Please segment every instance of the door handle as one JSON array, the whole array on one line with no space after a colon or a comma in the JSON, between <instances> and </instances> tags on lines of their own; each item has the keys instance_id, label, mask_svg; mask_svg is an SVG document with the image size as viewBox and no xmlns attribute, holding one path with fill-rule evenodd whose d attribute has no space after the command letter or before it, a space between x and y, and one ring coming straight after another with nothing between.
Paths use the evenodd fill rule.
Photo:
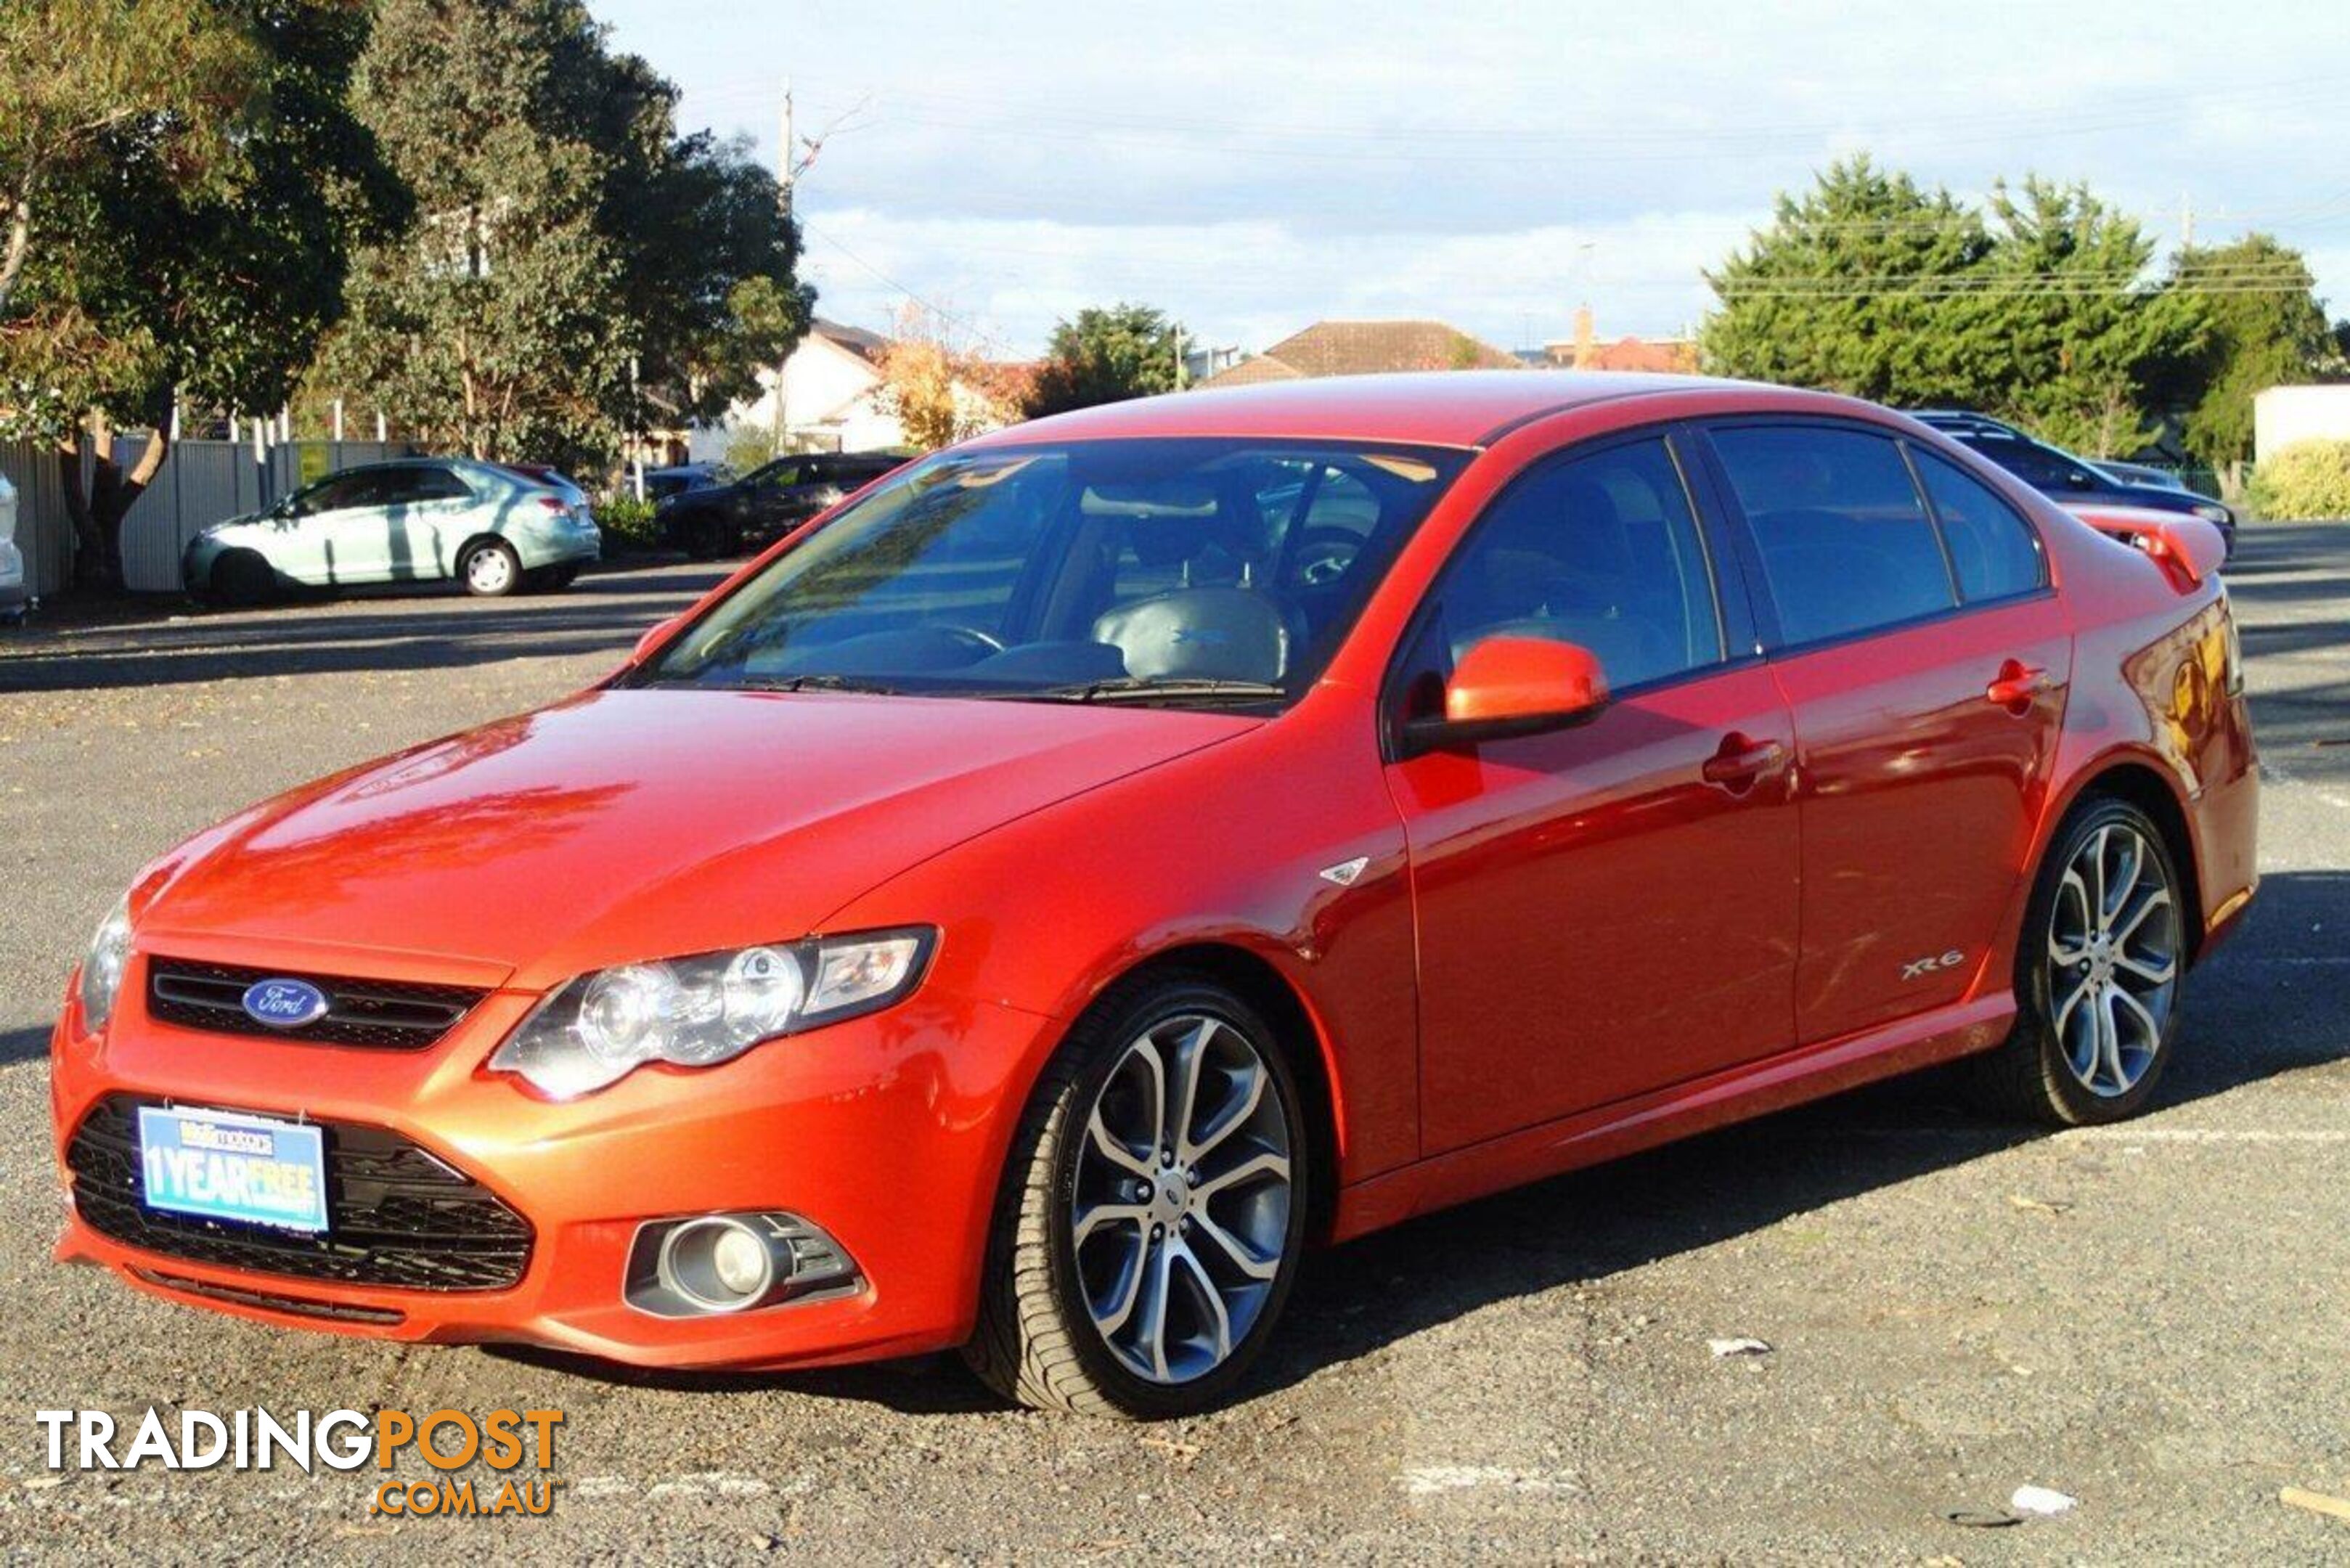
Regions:
<instances>
[{"instance_id":1,"label":"door handle","mask_svg":"<svg viewBox=\"0 0 2350 1568\"><path fill-rule=\"evenodd\" d=\"M2002 663L1997 675L1986 689L1985 697L1992 705L2021 711L2051 689L2053 683L2045 669L2023 664L2021 660L2011 659Z\"/></svg>"},{"instance_id":2,"label":"door handle","mask_svg":"<svg viewBox=\"0 0 2350 1568\"><path fill-rule=\"evenodd\" d=\"M1733 732L1725 736L1715 753L1701 764L1701 775L1706 783L1721 788L1734 795L1742 795L1762 780L1778 772L1784 764L1785 748L1776 740L1755 741L1742 732Z\"/></svg>"}]
</instances>

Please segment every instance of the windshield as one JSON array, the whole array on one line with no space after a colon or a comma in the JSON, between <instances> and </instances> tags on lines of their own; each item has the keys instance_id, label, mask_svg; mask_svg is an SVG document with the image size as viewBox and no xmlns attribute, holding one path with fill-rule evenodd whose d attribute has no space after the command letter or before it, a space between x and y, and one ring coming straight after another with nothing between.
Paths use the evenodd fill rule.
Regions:
<instances>
[{"instance_id":1,"label":"windshield","mask_svg":"<svg viewBox=\"0 0 2350 1568\"><path fill-rule=\"evenodd\" d=\"M1399 547L1467 458L1456 451L1169 438L942 453L883 485L733 593L634 679L637 683L764 688L832 687L928 694L1206 704L1277 701L1300 691L1318 673Z\"/></svg>"}]
</instances>

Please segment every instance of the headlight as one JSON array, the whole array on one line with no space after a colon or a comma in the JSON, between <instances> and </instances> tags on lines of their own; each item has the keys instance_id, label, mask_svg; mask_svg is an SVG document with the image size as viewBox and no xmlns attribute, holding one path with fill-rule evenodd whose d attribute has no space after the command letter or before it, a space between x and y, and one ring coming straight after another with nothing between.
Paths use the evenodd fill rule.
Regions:
<instances>
[{"instance_id":1,"label":"headlight","mask_svg":"<svg viewBox=\"0 0 2350 1568\"><path fill-rule=\"evenodd\" d=\"M648 1061L701 1068L731 1060L764 1041L840 1021L896 1003L919 982L935 937L927 928L832 937L620 966L577 977L547 998L491 1056L490 1069L517 1074L551 1098L570 1098L607 1086Z\"/></svg>"},{"instance_id":2,"label":"headlight","mask_svg":"<svg viewBox=\"0 0 2350 1568\"><path fill-rule=\"evenodd\" d=\"M2227 524L2231 519L2231 515L2226 507L2218 504L2206 503L2194 505L2191 510L2195 515L2218 524Z\"/></svg>"},{"instance_id":3,"label":"headlight","mask_svg":"<svg viewBox=\"0 0 2350 1568\"><path fill-rule=\"evenodd\" d=\"M94 1033L103 1029L110 1017L130 958L132 931L126 896L97 928L80 970L79 998L87 1027Z\"/></svg>"}]
</instances>

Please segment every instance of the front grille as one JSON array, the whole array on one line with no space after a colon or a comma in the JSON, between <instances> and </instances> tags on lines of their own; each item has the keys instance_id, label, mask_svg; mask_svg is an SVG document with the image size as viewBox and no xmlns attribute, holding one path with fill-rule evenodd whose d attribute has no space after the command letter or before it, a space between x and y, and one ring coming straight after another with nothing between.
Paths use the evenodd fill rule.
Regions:
<instances>
[{"instance_id":1,"label":"front grille","mask_svg":"<svg viewBox=\"0 0 2350 1568\"><path fill-rule=\"evenodd\" d=\"M224 966L155 956L149 961L147 1002L150 1016L161 1023L213 1032L385 1049L421 1049L437 1043L486 994L479 989L315 975L286 971ZM329 1000L329 1011L312 1023L290 1030L260 1023L245 1012L242 1000L251 985L270 979L296 979L317 987Z\"/></svg>"},{"instance_id":2,"label":"front grille","mask_svg":"<svg viewBox=\"0 0 2350 1568\"><path fill-rule=\"evenodd\" d=\"M388 1129L357 1124L321 1122L328 1164L328 1231L312 1235L145 1209L137 1135L138 1099L112 1095L96 1105L77 1129L68 1149L76 1211L99 1234L145 1251L219 1265L333 1282L446 1292L498 1290L516 1284L527 1269L534 1236L528 1221L484 1186L433 1154Z\"/></svg>"}]
</instances>

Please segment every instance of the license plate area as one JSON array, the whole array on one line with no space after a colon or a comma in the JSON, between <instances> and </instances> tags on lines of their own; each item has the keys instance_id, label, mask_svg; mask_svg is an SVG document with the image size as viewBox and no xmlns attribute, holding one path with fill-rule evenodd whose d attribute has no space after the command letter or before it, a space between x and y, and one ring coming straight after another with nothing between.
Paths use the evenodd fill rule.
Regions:
<instances>
[{"instance_id":1,"label":"license plate area","mask_svg":"<svg viewBox=\"0 0 2350 1568\"><path fill-rule=\"evenodd\" d=\"M321 1127L243 1113L143 1106L139 1109L139 1149L144 1205L151 1210L315 1234L328 1230L324 1137Z\"/></svg>"}]
</instances>

